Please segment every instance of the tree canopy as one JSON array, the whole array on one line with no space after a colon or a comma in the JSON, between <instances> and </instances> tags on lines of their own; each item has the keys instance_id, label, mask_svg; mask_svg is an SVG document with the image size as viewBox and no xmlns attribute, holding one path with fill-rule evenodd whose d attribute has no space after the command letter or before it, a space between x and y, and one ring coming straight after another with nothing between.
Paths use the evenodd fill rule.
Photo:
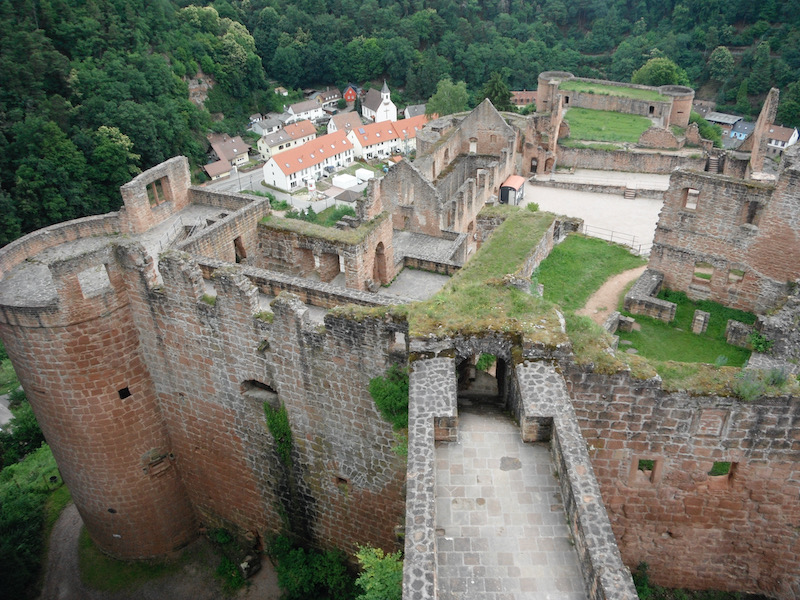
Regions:
<instances>
[{"instance_id":1,"label":"tree canopy","mask_svg":"<svg viewBox=\"0 0 800 600\"><path fill-rule=\"evenodd\" d=\"M792 103L800 74L800 11L795 1L755 3L745 0L723 2L585 1L546 0L490 2L441 0L215 0L29 0L0 0L0 203L8 208L0 242L57 220L116 208L119 204L118 184L124 174L146 169L175 154L186 154L194 166L204 162L208 130L242 133L251 113L282 109L284 99L271 92L278 84L288 88L377 84L386 77L400 106L434 97L440 80L463 81L469 106L485 95L502 106L500 81L510 89L534 89L539 71L566 70L580 76L651 84L680 83L699 87L711 78L720 110L759 105L771 86L780 86L787 106L778 111L784 125L800 126L800 116ZM204 102L189 102L189 89L212 86ZM41 141L53 139L53 147L41 148Z\"/></svg>"},{"instance_id":2,"label":"tree canopy","mask_svg":"<svg viewBox=\"0 0 800 600\"><path fill-rule=\"evenodd\" d=\"M465 82L461 81L453 83L451 79L447 77L438 82L436 91L426 104L426 114L433 115L443 116L463 111L468 108L468 94Z\"/></svg>"}]
</instances>

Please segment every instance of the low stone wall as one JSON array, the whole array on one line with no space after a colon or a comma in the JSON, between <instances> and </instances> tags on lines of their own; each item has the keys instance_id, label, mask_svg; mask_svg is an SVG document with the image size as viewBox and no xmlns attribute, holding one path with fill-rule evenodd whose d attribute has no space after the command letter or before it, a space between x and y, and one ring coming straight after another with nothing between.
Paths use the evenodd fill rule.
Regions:
<instances>
[{"instance_id":1,"label":"low stone wall","mask_svg":"<svg viewBox=\"0 0 800 600\"><path fill-rule=\"evenodd\" d=\"M443 433L450 434L457 429L457 395L455 374L455 360L451 358L432 358L413 362L409 383L409 422L406 491L406 519L403 586L403 600L435 600L437 596L435 576L437 559L435 496L435 447L437 423L441 428L444 419L449 428Z\"/></svg>"},{"instance_id":2,"label":"low stone wall","mask_svg":"<svg viewBox=\"0 0 800 600\"><path fill-rule=\"evenodd\" d=\"M268 200L264 198L251 199L245 197L249 202L235 212L206 228L196 235L178 244L176 248L194 255L209 257L233 263L237 260L234 240L240 238L241 246L249 258L256 254L257 236L257 225L260 219L269 214L270 208ZM230 209L235 203L222 202L223 198L215 194L202 197L210 201L221 200L212 205Z\"/></svg>"},{"instance_id":3,"label":"low stone wall","mask_svg":"<svg viewBox=\"0 0 800 600\"><path fill-rule=\"evenodd\" d=\"M667 322L673 321L677 307L674 303L662 300L655 297L660 289L664 279L663 273L648 268L640 277L626 295L624 301L624 309L633 314L643 314Z\"/></svg>"},{"instance_id":4,"label":"low stone wall","mask_svg":"<svg viewBox=\"0 0 800 600\"><path fill-rule=\"evenodd\" d=\"M377 294L351 289L257 268L240 265L242 273L258 288L261 293L271 296L276 296L285 291L294 294L305 304L325 308L329 308L346 304L354 304L362 306L387 306L412 302L412 299L386 294ZM227 262L212 259L196 257L204 278L210 279L217 269L230 266Z\"/></svg>"},{"instance_id":5,"label":"low stone wall","mask_svg":"<svg viewBox=\"0 0 800 600\"><path fill-rule=\"evenodd\" d=\"M756 330L753 326L734 320L729 320L726 327L726 339L727 343L738 347L747 348L752 348L748 337Z\"/></svg>"},{"instance_id":6,"label":"low stone wall","mask_svg":"<svg viewBox=\"0 0 800 600\"><path fill-rule=\"evenodd\" d=\"M516 368L519 399L515 402L525 441L544 441L548 422L552 422L551 452L559 474L559 482L568 523L580 562L588 597L592 600L634 600L638 598L630 573L623 563L586 447L586 442L582 434L562 376L550 362L525 362Z\"/></svg>"},{"instance_id":7,"label":"low stone wall","mask_svg":"<svg viewBox=\"0 0 800 600\"><path fill-rule=\"evenodd\" d=\"M619 186L558 181L532 179L531 183L536 186L564 189L597 193L602 193L618 195L623 195L628 186ZM655 199L662 199L665 190L649 189L636 188L636 197Z\"/></svg>"},{"instance_id":8,"label":"low stone wall","mask_svg":"<svg viewBox=\"0 0 800 600\"><path fill-rule=\"evenodd\" d=\"M407 267L444 275L451 276L461 269L461 265L450 262L445 262L432 258L427 258L421 255L420 256L406 255L403 259L403 268Z\"/></svg>"},{"instance_id":9,"label":"low stone wall","mask_svg":"<svg viewBox=\"0 0 800 600\"><path fill-rule=\"evenodd\" d=\"M569 148L559 145L557 164L561 166L576 167L591 169L638 172L661 174L670 174L673 169L680 167L696 170L703 171L707 161L699 149L697 158L674 155L656 153L596 150L583 148Z\"/></svg>"},{"instance_id":10,"label":"low stone wall","mask_svg":"<svg viewBox=\"0 0 800 600\"><path fill-rule=\"evenodd\" d=\"M218 192L207 188L196 186L189 187L190 202L194 204L201 204L211 206L217 206L235 211L239 210L257 201L267 201L266 198L253 195L231 192Z\"/></svg>"},{"instance_id":11,"label":"low stone wall","mask_svg":"<svg viewBox=\"0 0 800 600\"><path fill-rule=\"evenodd\" d=\"M54 225L38 230L20 238L2 248L0 252L0 278L26 259L55 246L85 238L115 234L119 232L120 224L118 211L99 216L90 216Z\"/></svg>"}]
</instances>

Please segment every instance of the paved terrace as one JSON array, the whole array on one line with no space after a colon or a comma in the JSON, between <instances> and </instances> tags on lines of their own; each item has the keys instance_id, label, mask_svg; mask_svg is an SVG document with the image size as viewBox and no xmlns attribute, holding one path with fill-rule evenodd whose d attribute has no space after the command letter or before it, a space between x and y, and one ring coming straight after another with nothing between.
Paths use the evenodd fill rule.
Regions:
<instances>
[{"instance_id":1,"label":"paved terrace","mask_svg":"<svg viewBox=\"0 0 800 600\"><path fill-rule=\"evenodd\" d=\"M413 362L409 383L409 428L406 511L406 536L403 585L403 600L485 600L548 599L637 600L631 576L623 564L563 378L548 360L525 361L515 365L505 407L511 409L520 427L486 408L478 411L459 406L452 347L443 341L416 344L415 351L439 356ZM472 352L481 351L481 341L461 340Z\"/></svg>"},{"instance_id":2,"label":"paved terrace","mask_svg":"<svg viewBox=\"0 0 800 600\"><path fill-rule=\"evenodd\" d=\"M546 443L524 444L519 429L498 406L482 402L467 406L459 401L458 443L437 443L436 459L437 588L439 600L483 599L492 600L540 599L585 600L586 596L578 557L571 539L557 481L553 474L556 470Z\"/></svg>"}]
</instances>

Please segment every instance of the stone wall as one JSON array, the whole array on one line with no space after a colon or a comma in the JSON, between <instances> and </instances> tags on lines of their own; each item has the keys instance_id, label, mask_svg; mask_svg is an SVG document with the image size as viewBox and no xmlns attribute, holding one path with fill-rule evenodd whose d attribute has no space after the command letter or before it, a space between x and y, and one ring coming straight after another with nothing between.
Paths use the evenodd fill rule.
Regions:
<instances>
[{"instance_id":1,"label":"stone wall","mask_svg":"<svg viewBox=\"0 0 800 600\"><path fill-rule=\"evenodd\" d=\"M800 273L800 235L795 224L800 215L800 173L794 162L795 152L789 158L775 187L769 185L712 174L680 170L673 173L658 223L650 256L650 267L663 273L665 287L686 292L692 298L714 300L734 308L764 312L775 306L787 293L786 282L794 280ZM703 277L696 275L701 267L707 271Z\"/></svg>"},{"instance_id":2,"label":"stone wall","mask_svg":"<svg viewBox=\"0 0 800 600\"><path fill-rule=\"evenodd\" d=\"M671 111L671 101L653 101L637 99L628 97L579 92L572 90L558 90L564 100L564 105L568 108L574 107L617 112L642 116L659 119L662 126L669 126L669 119ZM616 83L601 80L594 80L607 86ZM626 87L636 87L631 84L620 84ZM585 80L580 81L593 81Z\"/></svg>"},{"instance_id":3,"label":"stone wall","mask_svg":"<svg viewBox=\"0 0 800 600\"><path fill-rule=\"evenodd\" d=\"M591 169L667 174L671 173L675 168L681 167L703 171L707 161L701 154L703 150L699 150L696 158L665 154L641 152L617 151L608 151L558 146L558 165L565 167L575 167Z\"/></svg>"},{"instance_id":4,"label":"stone wall","mask_svg":"<svg viewBox=\"0 0 800 600\"><path fill-rule=\"evenodd\" d=\"M57 304L39 307L3 307L0 313L0 336L19 375L20 381L52 450L61 473L92 539L103 551L120 558L131 559L167 554L190 540L196 533L195 518L177 468L172 444L159 409L157 393L139 341L126 288L127 272L120 268L109 245L102 245L99 249L54 262L48 266L58 295ZM79 280L81 273L89 269L107 273L107 286L85 298ZM152 259L141 258L139 278L152 279Z\"/></svg>"},{"instance_id":5,"label":"stone wall","mask_svg":"<svg viewBox=\"0 0 800 600\"><path fill-rule=\"evenodd\" d=\"M652 582L670 587L748 591L788 600L800 595L800 540L795 532L800 514L800 440L796 439L800 401L796 398L761 398L748 404L737 399L663 392L658 380L639 381L624 373L611 376L596 374L562 363L570 394L624 561L631 567L647 561ZM713 463L731 462L730 475L709 476ZM640 468L639 460L653 460L655 465Z\"/></svg>"},{"instance_id":6,"label":"stone wall","mask_svg":"<svg viewBox=\"0 0 800 600\"><path fill-rule=\"evenodd\" d=\"M127 233L141 233L177 213L189 204L190 173L188 159L178 155L142 173L120 188L124 206L119 212L123 231Z\"/></svg>"},{"instance_id":7,"label":"stone wall","mask_svg":"<svg viewBox=\"0 0 800 600\"><path fill-rule=\"evenodd\" d=\"M637 280L625 296L624 301L624 309L632 314L639 315L645 315L668 323L675 319L676 307L675 303L662 300L656 297L661 289L664 279L664 275L658 271L648 268Z\"/></svg>"},{"instance_id":8,"label":"stone wall","mask_svg":"<svg viewBox=\"0 0 800 600\"><path fill-rule=\"evenodd\" d=\"M662 127L649 127L640 137L637 145L649 148L666 149L682 149L686 141L685 138L677 138L673 132L666 128Z\"/></svg>"},{"instance_id":9,"label":"stone wall","mask_svg":"<svg viewBox=\"0 0 800 600\"><path fill-rule=\"evenodd\" d=\"M256 249L251 263L257 267L301 277L307 277L316 274L322 281L329 282L339 274L339 257L343 259L346 286L351 289L366 290L372 282L380 284L388 283L396 276L393 249L393 234L391 216L384 213L355 230L343 232L310 227L306 232L284 228L278 224L258 223Z\"/></svg>"},{"instance_id":10,"label":"stone wall","mask_svg":"<svg viewBox=\"0 0 800 600\"><path fill-rule=\"evenodd\" d=\"M562 189L619 195L622 196L627 189L627 186L622 186L604 185L542 179L538 179L530 181L534 186L541 187L548 187ZM635 191L637 198L661 199L665 191L656 189L643 189L637 187Z\"/></svg>"},{"instance_id":11,"label":"stone wall","mask_svg":"<svg viewBox=\"0 0 800 600\"><path fill-rule=\"evenodd\" d=\"M220 202L219 195L199 194L197 199L214 203L210 205L236 211L177 245L177 249L196 255L225 261L230 263L247 261L248 257L255 255L257 251L257 223L270 212L269 202L266 198L252 199L242 196L237 199L249 201L243 206L232 208L238 204L235 197L227 201ZM237 239L239 246L238 253L245 256L237 256Z\"/></svg>"},{"instance_id":12,"label":"stone wall","mask_svg":"<svg viewBox=\"0 0 800 600\"><path fill-rule=\"evenodd\" d=\"M295 534L322 547L352 548L357 542L395 549L394 527L401 523L404 512L402 493L404 462L391 450L395 443L391 425L383 421L366 389L370 378L386 372L395 344L395 333L405 334L405 324L369 319L357 322L328 315L324 331L309 321L305 307L293 296L283 293L272 304L274 316L270 323L259 316L258 291L241 267L218 267L211 278L217 295L213 305L205 303L202 271L188 255L171 251L163 256L160 268L165 285L149 290L131 277L129 289L142 349L156 384L160 409L168 428L177 467L198 517L207 524L222 520L262 536L282 530L287 516ZM265 390L271 404L287 407L293 440L290 465L280 459L264 415Z\"/></svg>"}]
</instances>

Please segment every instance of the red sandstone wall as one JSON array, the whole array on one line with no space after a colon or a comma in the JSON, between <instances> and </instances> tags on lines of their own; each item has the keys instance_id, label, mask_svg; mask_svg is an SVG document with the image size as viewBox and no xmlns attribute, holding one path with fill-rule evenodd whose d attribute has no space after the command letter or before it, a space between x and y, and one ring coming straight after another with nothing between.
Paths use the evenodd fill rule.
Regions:
<instances>
[{"instance_id":1,"label":"red sandstone wall","mask_svg":"<svg viewBox=\"0 0 800 600\"><path fill-rule=\"evenodd\" d=\"M605 170L612 170L666 174L671 173L675 168L680 167L702 171L705 167L706 161L701 155L702 151L698 149L698 158L690 158L663 154L637 153L621 151L607 151L564 147L558 145L558 165L565 167L574 167Z\"/></svg>"},{"instance_id":2,"label":"red sandstone wall","mask_svg":"<svg viewBox=\"0 0 800 600\"><path fill-rule=\"evenodd\" d=\"M158 390L161 407L173 442L176 462L198 514L207 523L225 520L264 536L283 529L282 513L291 494L264 417L262 402L242 394L242 383L253 379L271 387L288 410L294 439L295 500L300 527L318 544L351 550L355 542L395 547L394 526L401 523L404 512L401 488L404 477L403 461L390 450L394 442L391 427L380 418L366 389L369 378L383 372L394 335L385 324L372 321L354 323L344 320L332 331L322 334L314 324L302 325L295 312L298 307L278 299L272 325L252 316L259 310L256 290L234 267L217 269L212 280L217 294L214 307L202 302L203 285L199 269L176 254L162 260L163 292L151 293L137 285L131 288L139 330Z\"/></svg>"},{"instance_id":3,"label":"red sandstone wall","mask_svg":"<svg viewBox=\"0 0 800 600\"><path fill-rule=\"evenodd\" d=\"M571 366L564 372L623 559L631 567L647 561L652 582L663 586L757 592L787 600L800 594L800 540L795 529L800 521L800 439L796 431L800 400L788 398L764 398L748 404L736 399L662 393L656 383L633 380L624 375L608 376L585 373ZM715 460L736 462L733 476L713 478L707 474ZM639 458L658 461L651 480L636 469Z\"/></svg>"},{"instance_id":4,"label":"red sandstone wall","mask_svg":"<svg viewBox=\"0 0 800 600\"><path fill-rule=\"evenodd\" d=\"M156 391L143 358L125 291L123 275L105 250L62 263L54 274L59 292L59 306L39 309L18 309L5 307L0 318L0 334L68 487L93 540L106 552L120 558L142 558L168 553L191 539L196 533L194 515L170 454L173 450L158 405ZM108 272L112 288L100 296L84 299L76 278L83 268L108 261Z\"/></svg>"},{"instance_id":5,"label":"red sandstone wall","mask_svg":"<svg viewBox=\"0 0 800 600\"><path fill-rule=\"evenodd\" d=\"M685 291L693 298L708 298L736 308L761 311L770 309L785 294L785 282L797 278L800 261L800 240L794 224L798 215L798 179L796 171L786 171L777 189L761 184L702 173L679 171L673 174L660 216L649 266L665 274L664 287ZM711 281L694 279L695 263L701 261L714 265ZM687 189L699 190L696 209L686 208L684 197ZM754 224L746 223L749 203L757 203L760 207ZM731 268L745 270L744 280L737 282L729 281L728 273Z\"/></svg>"}]
</instances>

